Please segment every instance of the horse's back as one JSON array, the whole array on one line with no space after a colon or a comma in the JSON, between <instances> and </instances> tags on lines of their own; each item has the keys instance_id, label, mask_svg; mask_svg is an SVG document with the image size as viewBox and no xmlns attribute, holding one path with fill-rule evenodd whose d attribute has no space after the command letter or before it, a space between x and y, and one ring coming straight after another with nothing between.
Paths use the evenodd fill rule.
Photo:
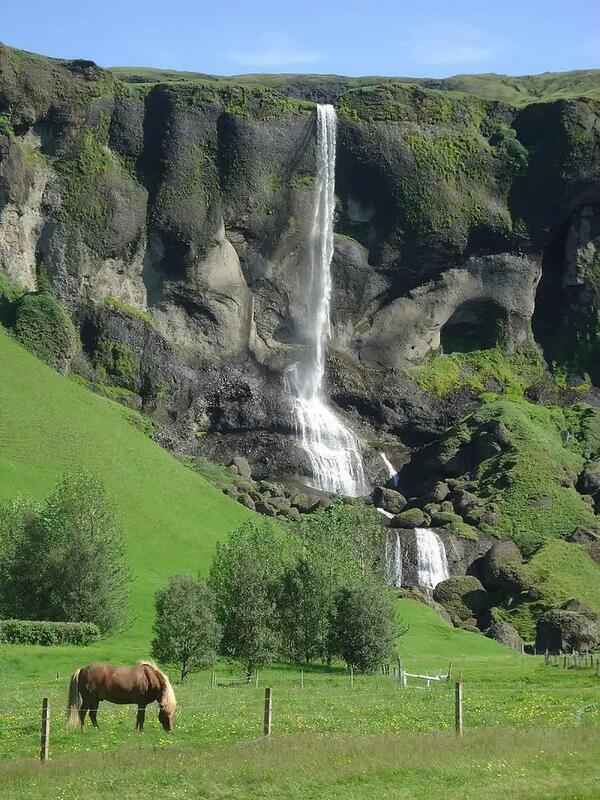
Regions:
<instances>
[{"instance_id":1,"label":"horse's back","mask_svg":"<svg viewBox=\"0 0 600 800\"><path fill-rule=\"evenodd\" d=\"M82 691L94 696L99 700L104 700L121 704L151 702L159 698L160 692L160 683L154 671L147 665L137 664L133 666L117 666L107 663L94 663L82 668L80 675L80 687Z\"/></svg>"}]
</instances>

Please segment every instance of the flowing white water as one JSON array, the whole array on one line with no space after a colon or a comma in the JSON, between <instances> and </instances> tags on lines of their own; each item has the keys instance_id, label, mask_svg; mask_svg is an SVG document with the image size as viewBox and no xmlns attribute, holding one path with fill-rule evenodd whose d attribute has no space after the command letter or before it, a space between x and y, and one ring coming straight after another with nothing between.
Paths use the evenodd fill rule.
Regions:
<instances>
[{"instance_id":1,"label":"flowing white water","mask_svg":"<svg viewBox=\"0 0 600 800\"><path fill-rule=\"evenodd\" d=\"M386 543L386 560L387 580L388 584L394 587L401 587L403 574L402 549L400 535L400 531L390 531Z\"/></svg>"},{"instance_id":2,"label":"flowing white water","mask_svg":"<svg viewBox=\"0 0 600 800\"><path fill-rule=\"evenodd\" d=\"M417 551L417 579L420 586L432 589L439 583L449 577L448 566L444 544L438 535L433 531L423 528L415 528Z\"/></svg>"},{"instance_id":3,"label":"flowing white water","mask_svg":"<svg viewBox=\"0 0 600 800\"><path fill-rule=\"evenodd\" d=\"M389 477L393 482L394 486L397 486L398 482L398 473L397 471L387 457L386 452L380 452L380 456L384 463L387 469Z\"/></svg>"},{"instance_id":4,"label":"flowing white water","mask_svg":"<svg viewBox=\"0 0 600 800\"><path fill-rule=\"evenodd\" d=\"M331 293L332 289L331 268L334 246L336 115L332 105L318 105L317 110L317 169L313 218L310 236L309 276L306 329L310 347L309 357L305 363L291 366L286 377L288 388L294 399L294 418L301 442L310 459L315 486L324 491L352 496L365 493L366 485L359 443L352 431L345 427L328 405L323 393L327 343L331 334L330 321Z\"/></svg>"}]
</instances>

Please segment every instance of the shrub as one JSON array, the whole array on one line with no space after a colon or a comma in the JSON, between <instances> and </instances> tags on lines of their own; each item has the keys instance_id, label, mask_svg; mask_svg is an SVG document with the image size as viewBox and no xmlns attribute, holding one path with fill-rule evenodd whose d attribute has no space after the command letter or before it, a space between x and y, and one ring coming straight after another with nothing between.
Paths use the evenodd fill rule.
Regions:
<instances>
[{"instance_id":1,"label":"shrub","mask_svg":"<svg viewBox=\"0 0 600 800\"><path fill-rule=\"evenodd\" d=\"M220 631L214 612L214 595L205 583L188 576L173 576L166 588L157 592L155 600L156 616L154 627L155 638L152 643L152 655L160 661L173 663L179 665L181 682L190 673L200 667L214 663L220 636Z\"/></svg>"},{"instance_id":2,"label":"shrub","mask_svg":"<svg viewBox=\"0 0 600 800\"><path fill-rule=\"evenodd\" d=\"M333 651L342 657L347 664L362 672L372 672L392 657L395 637L398 633L394 624L394 606L391 594L376 583L364 582L359 585L340 589L336 595L334 616L331 626L331 635L333 642Z\"/></svg>"},{"instance_id":3,"label":"shrub","mask_svg":"<svg viewBox=\"0 0 600 800\"><path fill-rule=\"evenodd\" d=\"M123 534L101 484L89 474L74 474L66 477L42 505L29 500L19 500L0 506L0 615L15 618L72 622L79 621L93 622L103 631L116 627L124 618L126 607L126 591L129 574L125 563Z\"/></svg>"},{"instance_id":4,"label":"shrub","mask_svg":"<svg viewBox=\"0 0 600 800\"><path fill-rule=\"evenodd\" d=\"M100 635L100 630L95 624L86 622L57 622L8 619L0 621L0 642L9 644L42 645L46 646L69 645L86 646L99 639Z\"/></svg>"},{"instance_id":5,"label":"shrub","mask_svg":"<svg viewBox=\"0 0 600 800\"><path fill-rule=\"evenodd\" d=\"M67 311L52 295L43 292L24 295L16 304L15 334L18 340L35 355L57 370L64 371L68 366L75 352L78 339L74 325Z\"/></svg>"}]
</instances>

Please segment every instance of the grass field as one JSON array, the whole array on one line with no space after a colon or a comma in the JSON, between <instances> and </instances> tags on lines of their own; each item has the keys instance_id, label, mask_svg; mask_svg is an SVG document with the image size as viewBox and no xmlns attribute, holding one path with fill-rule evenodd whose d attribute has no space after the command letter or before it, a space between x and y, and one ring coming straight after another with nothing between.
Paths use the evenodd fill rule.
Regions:
<instances>
[{"instance_id":1,"label":"grass field","mask_svg":"<svg viewBox=\"0 0 600 800\"><path fill-rule=\"evenodd\" d=\"M149 711L143 736L133 733L135 708L101 705L98 730L68 733L63 722L68 676L78 666L97 660L129 663L149 654L153 591L175 572L193 572L207 567L216 541L248 516L246 511L152 443L133 423L130 412L55 374L0 332L0 362L6 379L0 383L0 498L22 493L42 498L65 470L86 467L102 477L124 522L135 579L132 589L132 622L127 630L85 648L0 646L0 784L2 798L71 798L115 796L261 800L265 798L430 798L434 792L449 798L599 798L600 762L600 680L590 669L566 670L544 665L543 659L520 655L479 635L449 627L433 610L411 600L398 600L398 614L410 629L398 643L403 665L410 672L430 674L464 674L466 739L457 742L453 734L453 683L440 681L428 689L417 681L402 690L391 676L355 676L353 685L342 666L304 668L280 663L260 672L258 686L210 686L210 673L203 671L176 688L179 704L176 730L168 736L160 729L153 709ZM52 723L49 765L37 764L41 698L50 699ZM264 686L273 688L273 737L267 742L261 738ZM237 666L222 662L216 666L217 685L240 678Z\"/></svg>"},{"instance_id":2,"label":"grass field","mask_svg":"<svg viewBox=\"0 0 600 800\"><path fill-rule=\"evenodd\" d=\"M83 468L93 471L101 478L114 502L126 532L129 558L134 577L131 587L131 620L128 630L119 635L119 641L142 656L146 654L153 613L153 593L173 574L207 569L216 542L243 521L250 513L156 445L133 424L135 413L96 395L54 372L0 331L0 501L21 494L41 498L51 490L65 471Z\"/></svg>"}]
</instances>

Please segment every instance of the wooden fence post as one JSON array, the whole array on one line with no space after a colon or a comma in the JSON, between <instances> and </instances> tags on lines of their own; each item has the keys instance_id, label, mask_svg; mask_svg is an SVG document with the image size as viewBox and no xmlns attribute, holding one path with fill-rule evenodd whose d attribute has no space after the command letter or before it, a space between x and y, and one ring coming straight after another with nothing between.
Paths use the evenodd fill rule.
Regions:
<instances>
[{"instance_id":1,"label":"wooden fence post","mask_svg":"<svg viewBox=\"0 0 600 800\"><path fill-rule=\"evenodd\" d=\"M352 664L350 667L350 686L352 690L354 687L354 672Z\"/></svg>"},{"instance_id":2,"label":"wooden fence post","mask_svg":"<svg viewBox=\"0 0 600 800\"><path fill-rule=\"evenodd\" d=\"M451 680L452 674L452 662L450 662L448 668L447 676L447 680L448 684Z\"/></svg>"},{"instance_id":3,"label":"wooden fence post","mask_svg":"<svg viewBox=\"0 0 600 800\"><path fill-rule=\"evenodd\" d=\"M463 728L463 686L462 675L461 675L455 685L455 727L456 735L462 737L464 729Z\"/></svg>"},{"instance_id":4,"label":"wooden fence post","mask_svg":"<svg viewBox=\"0 0 600 800\"><path fill-rule=\"evenodd\" d=\"M41 722L41 734L40 759L43 763L48 761L50 730L50 708L48 698L43 698Z\"/></svg>"},{"instance_id":5,"label":"wooden fence post","mask_svg":"<svg viewBox=\"0 0 600 800\"><path fill-rule=\"evenodd\" d=\"M257 668L255 675L255 688L258 688L259 684L259 672Z\"/></svg>"},{"instance_id":6,"label":"wooden fence post","mask_svg":"<svg viewBox=\"0 0 600 800\"><path fill-rule=\"evenodd\" d=\"M271 688L265 688L264 714L263 731L265 737L271 736L272 720L272 692Z\"/></svg>"},{"instance_id":7,"label":"wooden fence post","mask_svg":"<svg viewBox=\"0 0 600 800\"><path fill-rule=\"evenodd\" d=\"M215 671L213 670L211 671L210 688L213 689L214 689L216 684L216 678Z\"/></svg>"},{"instance_id":8,"label":"wooden fence post","mask_svg":"<svg viewBox=\"0 0 600 800\"><path fill-rule=\"evenodd\" d=\"M301 670L300 679L300 683L302 690L304 687L304 672L305 671Z\"/></svg>"}]
</instances>

